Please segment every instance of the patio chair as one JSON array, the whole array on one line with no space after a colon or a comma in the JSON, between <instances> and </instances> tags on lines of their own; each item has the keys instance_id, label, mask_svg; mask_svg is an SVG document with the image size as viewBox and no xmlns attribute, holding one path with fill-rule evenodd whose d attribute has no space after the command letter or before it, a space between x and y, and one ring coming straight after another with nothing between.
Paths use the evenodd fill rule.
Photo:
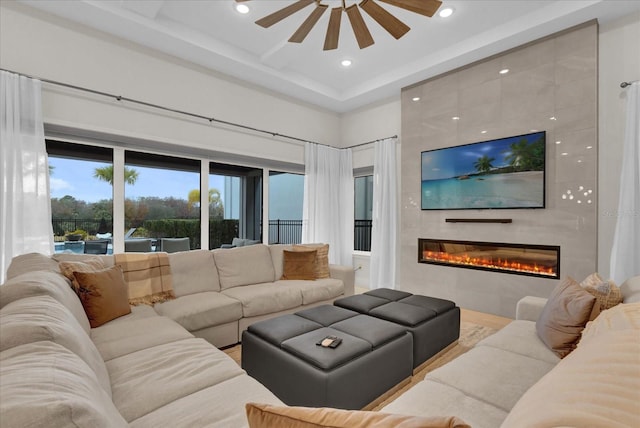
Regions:
<instances>
[{"instance_id":1,"label":"patio chair","mask_svg":"<svg viewBox=\"0 0 640 428\"><path fill-rule=\"evenodd\" d=\"M89 240L84 242L84 254L107 254L108 248L109 240Z\"/></svg>"},{"instance_id":2,"label":"patio chair","mask_svg":"<svg viewBox=\"0 0 640 428\"><path fill-rule=\"evenodd\" d=\"M188 236L183 238L160 238L160 251L170 253L184 251L190 251L190 240Z\"/></svg>"},{"instance_id":3,"label":"patio chair","mask_svg":"<svg viewBox=\"0 0 640 428\"><path fill-rule=\"evenodd\" d=\"M125 252L152 252L152 239L130 239L125 241Z\"/></svg>"}]
</instances>

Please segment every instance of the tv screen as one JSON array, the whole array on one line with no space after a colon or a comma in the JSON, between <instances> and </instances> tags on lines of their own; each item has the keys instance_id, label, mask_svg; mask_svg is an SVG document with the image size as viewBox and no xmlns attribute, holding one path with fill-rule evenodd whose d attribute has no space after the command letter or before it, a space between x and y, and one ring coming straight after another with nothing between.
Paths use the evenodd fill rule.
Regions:
<instances>
[{"instance_id":1,"label":"tv screen","mask_svg":"<svg viewBox=\"0 0 640 428\"><path fill-rule=\"evenodd\" d=\"M528 134L421 152L421 206L423 210L545 208L545 149L546 133L542 131Z\"/></svg>"}]
</instances>

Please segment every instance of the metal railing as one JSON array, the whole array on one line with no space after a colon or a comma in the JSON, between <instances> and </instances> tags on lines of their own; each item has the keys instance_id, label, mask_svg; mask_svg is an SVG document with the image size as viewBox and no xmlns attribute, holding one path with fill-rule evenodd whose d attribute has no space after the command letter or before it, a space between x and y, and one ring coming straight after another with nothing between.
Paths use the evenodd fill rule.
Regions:
<instances>
[{"instance_id":1,"label":"metal railing","mask_svg":"<svg viewBox=\"0 0 640 428\"><path fill-rule=\"evenodd\" d=\"M302 240L302 220L282 220L278 219L269 221L269 244L299 244Z\"/></svg>"},{"instance_id":2,"label":"metal railing","mask_svg":"<svg viewBox=\"0 0 640 428\"><path fill-rule=\"evenodd\" d=\"M99 232L112 232L113 225L111 220L99 219L85 219L75 218L69 219L53 218L52 223L55 241L65 241L65 234L78 230L84 230L89 235L95 235Z\"/></svg>"},{"instance_id":3,"label":"metal railing","mask_svg":"<svg viewBox=\"0 0 640 428\"><path fill-rule=\"evenodd\" d=\"M356 219L354 222L354 250L359 251L371 251L371 240L372 224L372 220L360 220Z\"/></svg>"}]
</instances>

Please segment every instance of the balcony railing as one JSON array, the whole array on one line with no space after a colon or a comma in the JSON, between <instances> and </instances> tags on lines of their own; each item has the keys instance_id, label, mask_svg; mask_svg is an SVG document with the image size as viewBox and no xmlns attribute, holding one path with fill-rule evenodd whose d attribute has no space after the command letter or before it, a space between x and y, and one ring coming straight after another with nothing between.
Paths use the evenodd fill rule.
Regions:
<instances>
[{"instance_id":1,"label":"balcony railing","mask_svg":"<svg viewBox=\"0 0 640 428\"><path fill-rule=\"evenodd\" d=\"M371 251L371 240L372 224L372 220L360 220L356 219L354 222L354 250L359 251Z\"/></svg>"},{"instance_id":2,"label":"balcony railing","mask_svg":"<svg viewBox=\"0 0 640 428\"><path fill-rule=\"evenodd\" d=\"M269 243L274 244L278 243L283 244L296 244L301 242L302 234L302 220L269 220ZM371 238L372 220L355 220L354 225L354 249L358 251L370 251L371 247Z\"/></svg>"}]
</instances>

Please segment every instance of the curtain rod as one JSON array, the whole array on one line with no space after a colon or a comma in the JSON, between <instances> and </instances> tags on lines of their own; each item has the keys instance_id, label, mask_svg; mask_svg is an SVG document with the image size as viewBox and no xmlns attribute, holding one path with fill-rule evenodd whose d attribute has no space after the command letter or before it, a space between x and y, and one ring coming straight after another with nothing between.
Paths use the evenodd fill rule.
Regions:
<instances>
[{"instance_id":1,"label":"curtain rod","mask_svg":"<svg viewBox=\"0 0 640 428\"><path fill-rule=\"evenodd\" d=\"M300 142L306 143L307 142L333 148L336 147L325 144L299 138L271 131L261 129L237 123L205 116L198 114L159 105L126 97L92 89L53 80L38 77L2 68L0 70L37 80L50 84L112 98L118 101L125 101L136 104L161 110L184 115L195 118L206 120L212 123L217 123L235 127L251 131L270 135L274 137L280 137L289 139ZM397 138L397 134L391 137L382 138L375 140L346 147L347 148L352 148L370 144L390 138Z\"/></svg>"},{"instance_id":2,"label":"curtain rod","mask_svg":"<svg viewBox=\"0 0 640 428\"><path fill-rule=\"evenodd\" d=\"M625 82L621 82L620 86L621 88L625 88L633 84L633 83L640 82L637 80L633 80L635 81Z\"/></svg>"}]
</instances>

